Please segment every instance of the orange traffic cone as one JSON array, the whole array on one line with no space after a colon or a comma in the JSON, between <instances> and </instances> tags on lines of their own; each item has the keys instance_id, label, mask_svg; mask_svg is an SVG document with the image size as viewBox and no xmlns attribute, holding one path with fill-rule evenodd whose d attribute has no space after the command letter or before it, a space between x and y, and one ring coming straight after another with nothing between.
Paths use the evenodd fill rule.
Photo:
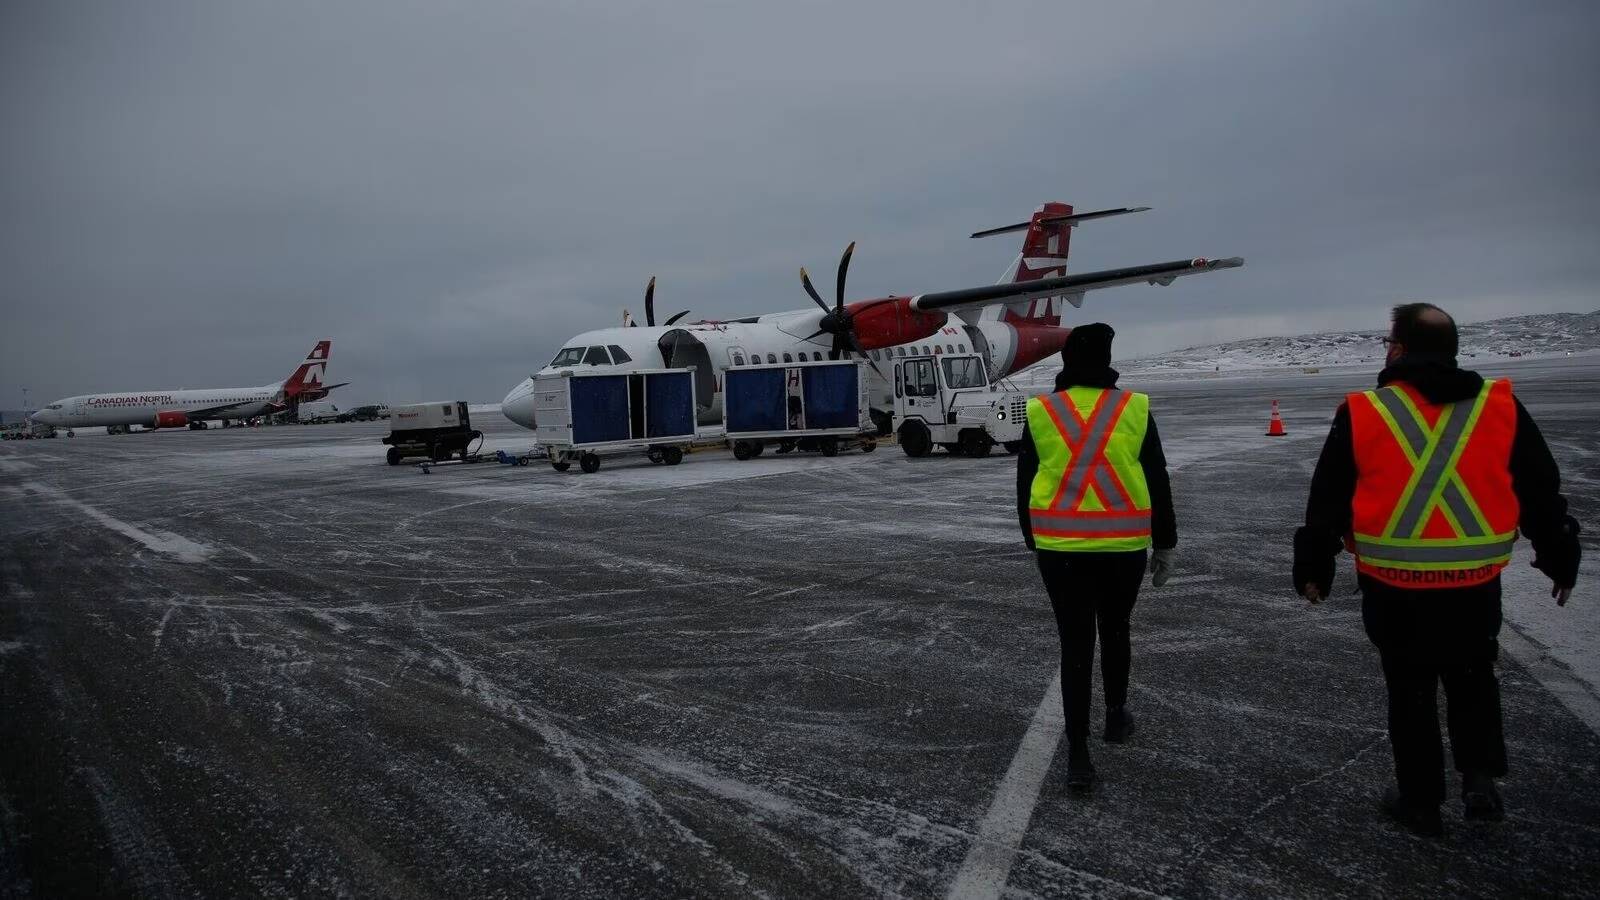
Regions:
<instances>
[{"instance_id":1,"label":"orange traffic cone","mask_svg":"<svg viewBox=\"0 0 1600 900\"><path fill-rule=\"evenodd\" d=\"M1266 432L1266 436L1286 436L1287 433L1282 420L1280 416L1278 400L1274 399L1272 403L1271 413L1268 432Z\"/></svg>"}]
</instances>

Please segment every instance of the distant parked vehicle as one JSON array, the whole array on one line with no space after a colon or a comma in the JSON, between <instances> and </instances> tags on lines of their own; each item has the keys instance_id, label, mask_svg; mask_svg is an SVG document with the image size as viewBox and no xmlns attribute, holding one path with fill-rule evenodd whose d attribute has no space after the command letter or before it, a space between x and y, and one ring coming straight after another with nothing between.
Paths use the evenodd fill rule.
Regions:
<instances>
[{"instance_id":1,"label":"distant parked vehicle","mask_svg":"<svg viewBox=\"0 0 1600 900\"><path fill-rule=\"evenodd\" d=\"M296 421L302 424L315 424L337 422L342 413L331 401L316 401L300 404L296 412Z\"/></svg>"},{"instance_id":2,"label":"distant parked vehicle","mask_svg":"<svg viewBox=\"0 0 1600 900\"><path fill-rule=\"evenodd\" d=\"M390 409L385 405L379 404L357 406L344 415L349 418L341 418L341 421L372 421L390 418Z\"/></svg>"}]
</instances>

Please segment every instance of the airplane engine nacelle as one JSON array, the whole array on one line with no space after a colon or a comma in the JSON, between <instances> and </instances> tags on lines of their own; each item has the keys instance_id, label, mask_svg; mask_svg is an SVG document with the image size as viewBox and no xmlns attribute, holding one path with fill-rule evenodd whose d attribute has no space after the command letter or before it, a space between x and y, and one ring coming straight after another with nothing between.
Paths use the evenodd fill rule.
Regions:
<instances>
[{"instance_id":1,"label":"airplane engine nacelle","mask_svg":"<svg viewBox=\"0 0 1600 900\"><path fill-rule=\"evenodd\" d=\"M158 429L184 427L190 423L187 417L183 412L157 412L152 426Z\"/></svg>"},{"instance_id":2,"label":"airplane engine nacelle","mask_svg":"<svg viewBox=\"0 0 1600 900\"><path fill-rule=\"evenodd\" d=\"M868 350L890 347L915 341L934 335L947 324L947 313L918 311L911 308L909 296L876 300L858 301L847 306L851 313L853 328L863 347Z\"/></svg>"}]
</instances>

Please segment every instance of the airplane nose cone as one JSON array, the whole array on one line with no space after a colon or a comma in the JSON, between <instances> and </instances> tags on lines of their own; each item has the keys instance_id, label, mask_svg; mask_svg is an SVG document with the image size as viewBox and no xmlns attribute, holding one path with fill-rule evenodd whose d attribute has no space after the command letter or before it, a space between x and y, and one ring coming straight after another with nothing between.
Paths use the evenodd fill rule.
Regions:
<instances>
[{"instance_id":1,"label":"airplane nose cone","mask_svg":"<svg viewBox=\"0 0 1600 900\"><path fill-rule=\"evenodd\" d=\"M505 397L501 405L502 412L508 419L525 428L532 429L536 427L534 408L534 396L533 385L531 379L520 384Z\"/></svg>"}]
</instances>

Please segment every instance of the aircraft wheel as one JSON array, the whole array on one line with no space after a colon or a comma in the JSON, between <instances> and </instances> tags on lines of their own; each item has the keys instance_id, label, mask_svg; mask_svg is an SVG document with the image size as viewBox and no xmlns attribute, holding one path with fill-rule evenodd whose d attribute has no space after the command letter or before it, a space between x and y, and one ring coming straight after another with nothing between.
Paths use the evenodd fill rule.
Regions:
<instances>
[{"instance_id":1,"label":"aircraft wheel","mask_svg":"<svg viewBox=\"0 0 1600 900\"><path fill-rule=\"evenodd\" d=\"M592 452L588 452L581 455L579 461L580 469L587 474L591 474L599 470L601 463L600 457Z\"/></svg>"},{"instance_id":2,"label":"aircraft wheel","mask_svg":"<svg viewBox=\"0 0 1600 900\"><path fill-rule=\"evenodd\" d=\"M960 437L960 443L963 454L975 458L982 458L988 456L993 446L993 441L984 431L972 429L963 433Z\"/></svg>"},{"instance_id":3,"label":"aircraft wheel","mask_svg":"<svg viewBox=\"0 0 1600 900\"><path fill-rule=\"evenodd\" d=\"M900 444L906 456L914 458L926 457L932 452L932 443L931 436L926 427L919 422L908 422L900 428L899 438Z\"/></svg>"},{"instance_id":4,"label":"aircraft wheel","mask_svg":"<svg viewBox=\"0 0 1600 900\"><path fill-rule=\"evenodd\" d=\"M387 450L386 457L387 463L391 466L396 466L400 464L402 457L398 448L392 447Z\"/></svg>"},{"instance_id":5,"label":"aircraft wheel","mask_svg":"<svg viewBox=\"0 0 1600 900\"><path fill-rule=\"evenodd\" d=\"M662 453L665 463L670 466L674 466L679 465L683 461L684 453L682 449L678 447L668 447L663 449Z\"/></svg>"},{"instance_id":6,"label":"aircraft wheel","mask_svg":"<svg viewBox=\"0 0 1600 900\"><path fill-rule=\"evenodd\" d=\"M1019 453L1023 443L1019 440L1015 441L1006 441L1003 445L1007 453L1014 455Z\"/></svg>"},{"instance_id":7,"label":"aircraft wheel","mask_svg":"<svg viewBox=\"0 0 1600 900\"><path fill-rule=\"evenodd\" d=\"M739 461L746 461L752 458L754 454L749 442L739 440L733 442L732 451L734 458Z\"/></svg>"}]
</instances>

